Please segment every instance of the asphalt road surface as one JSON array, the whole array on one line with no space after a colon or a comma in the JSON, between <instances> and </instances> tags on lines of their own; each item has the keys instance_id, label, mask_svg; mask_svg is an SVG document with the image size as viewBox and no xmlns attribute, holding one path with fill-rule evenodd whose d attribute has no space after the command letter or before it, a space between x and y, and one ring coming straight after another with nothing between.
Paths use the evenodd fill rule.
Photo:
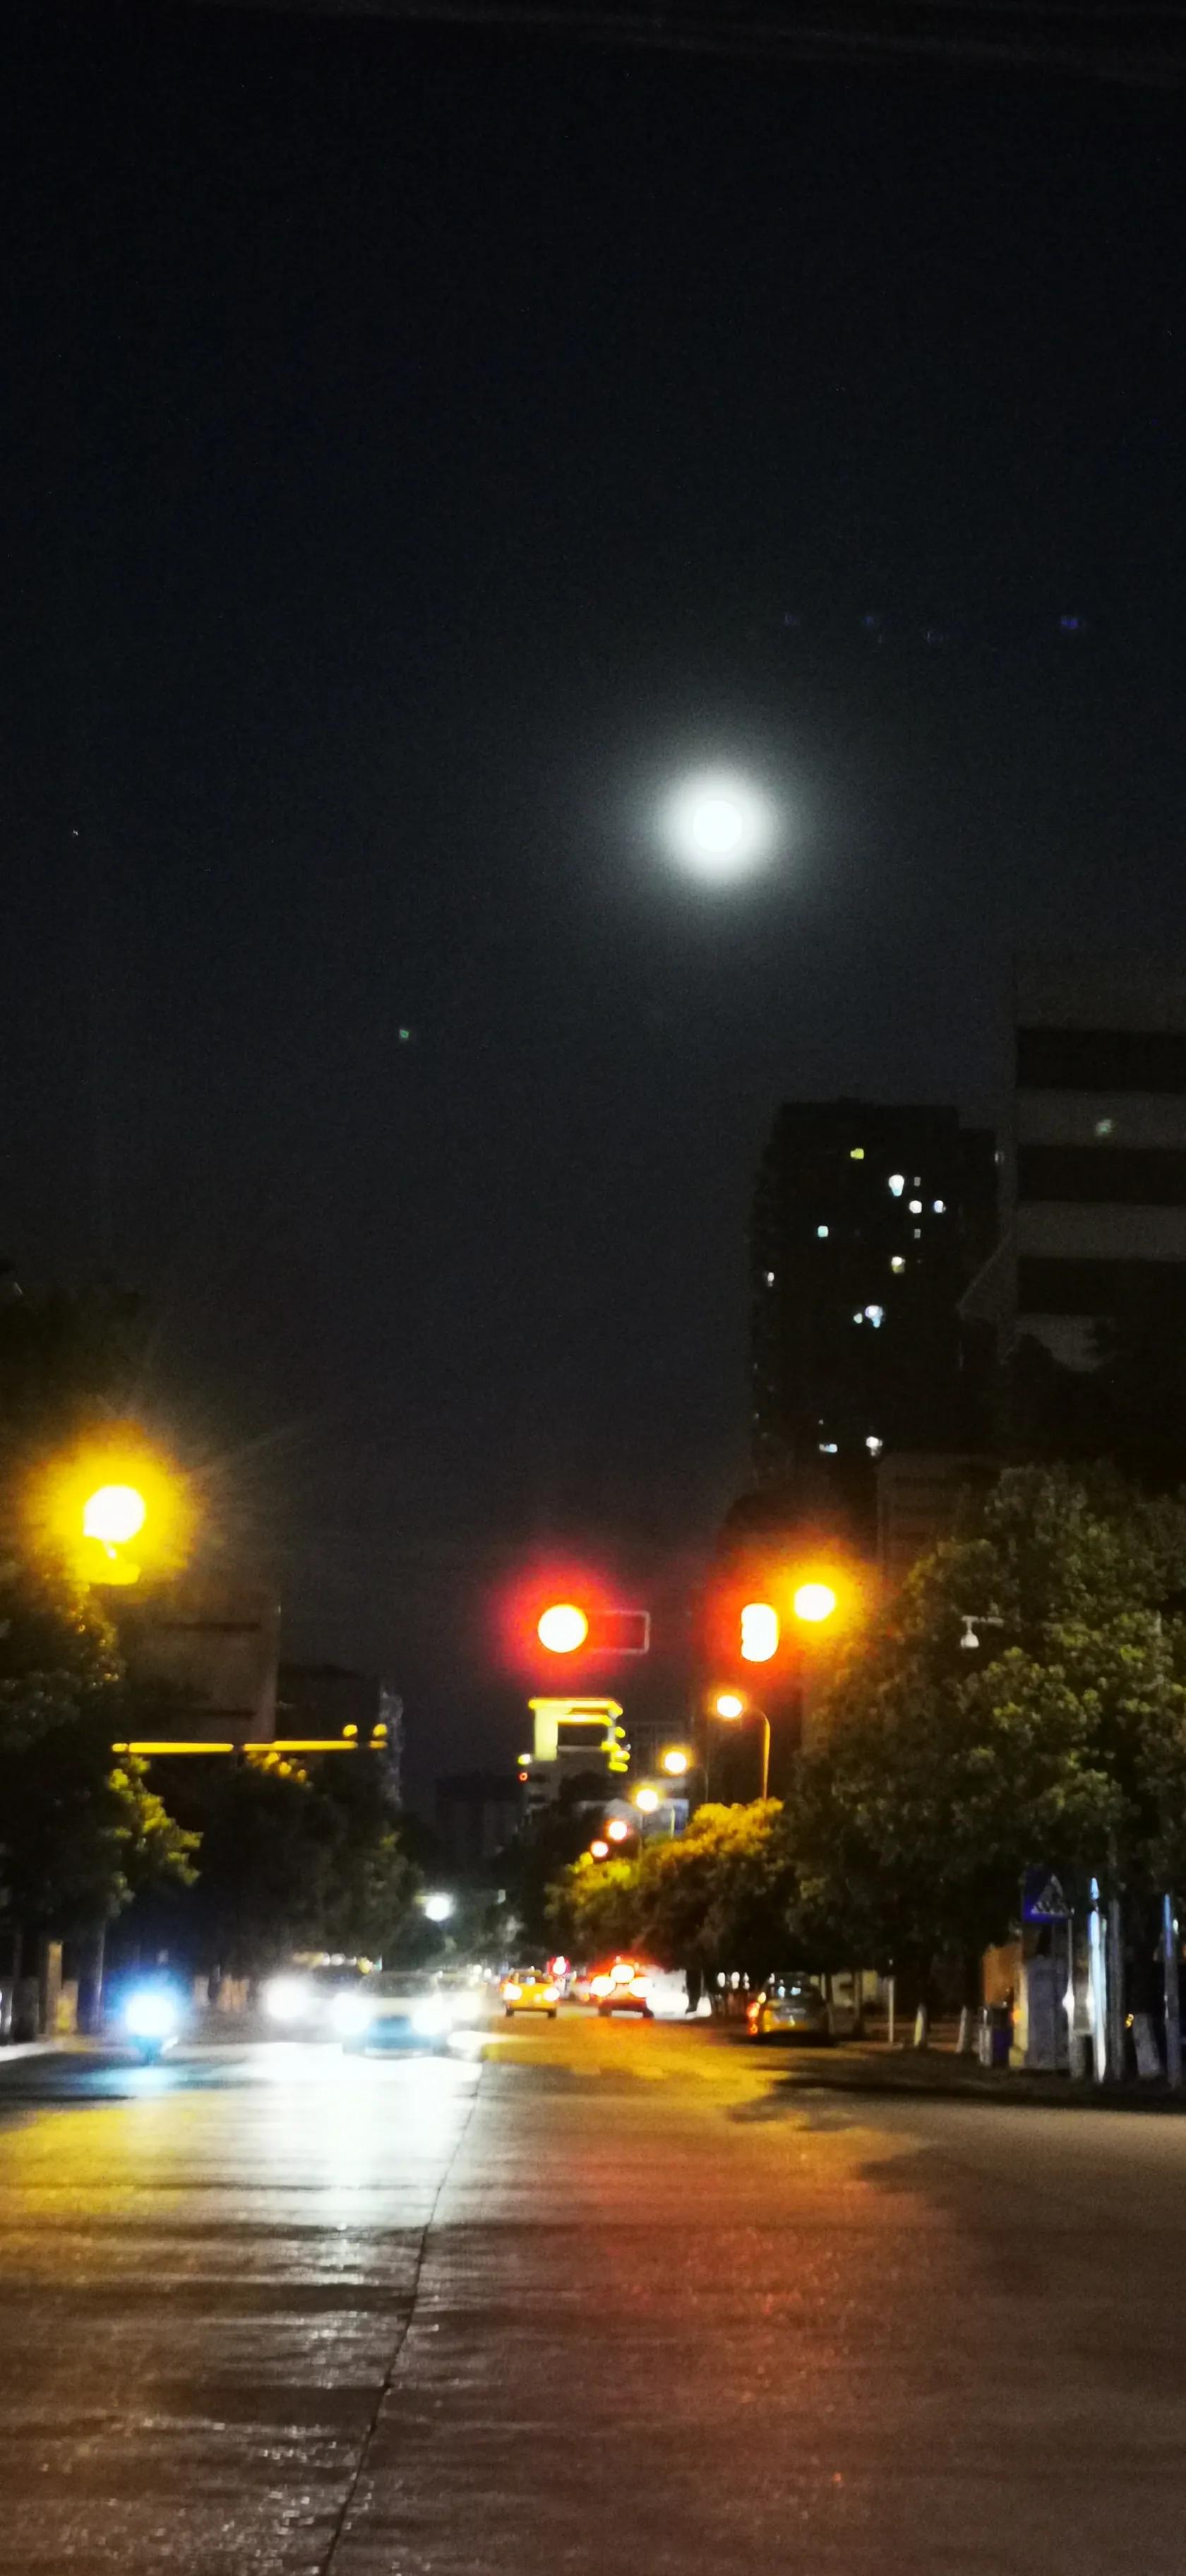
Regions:
<instances>
[{"instance_id":1,"label":"asphalt road surface","mask_svg":"<svg viewBox=\"0 0 1186 2576\"><path fill-rule=\"evenodd\" d=\"M485 2062L345 2061L333 2048L280 2044L197 2052L157 2070L44 2057L6 2065L0 2084L0 2569L133 2576L588 2576L622 2568L650 2576L1137 2576L1179 2576L1186 2559L1186 2121L830 2091L825 2060L752 2059L711 2029L598 2023L571 2015L493 2036Z\"/></svg>"}]
</instances>

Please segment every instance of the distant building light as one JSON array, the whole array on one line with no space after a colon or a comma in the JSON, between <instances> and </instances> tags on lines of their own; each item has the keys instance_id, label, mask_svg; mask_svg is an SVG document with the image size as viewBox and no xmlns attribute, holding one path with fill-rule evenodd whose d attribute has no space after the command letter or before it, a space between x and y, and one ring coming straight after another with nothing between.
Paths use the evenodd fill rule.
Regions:
<instances>
[{"instance_id":1,"label":"distant building light","mask_svg":"<svg viewBox=\"0 0 1186 2576\"><path fill-rule=\"evenodd\" d=\"M838 1454L838 1444L835 1442L821 1442L818 1446L821 1454L830 1455Z\"/></svg>"},{"instance_id":2,"label":"distant building light","mask_svg":"<svg viewBox=\"0 0 1186 2576\"><path fill-rule=\"evenodd\" d=\"M946 1203L940 1199L936 1199L933 1203L933 1212L937 1215L942 1214L946 1212Z\"/></svg>"},{"instance_id":3,"label":"distant building light","mask_svg":"<svg viewBox=\"0 0 1186 2576\"><path fill-rule=\"evenodd\" d=\"M875 1328L879 1328L884 1321L884 1308L878 1304L869 1304L864 1310L865 1317Z\"/></svg>"},{"instance_id":4,"label":"distant building light","mask_svg":"<svg viewBox=\"0 0 1186 2576\"><path fill-rule=\"evenodd\" d=\"M825 1224L819 1224L816 1229L817 1239L822 1240L828 1239L829 1235L829 1227Z\"/></svg>"},{"instance_id":5,"label":"distant building light","mask_svg":"<svg viewBox=\"0 0 1186 2576\"><path fill-rule=\"evenodd\" d=\"M922 1237L922 1232L921 1228L916 1226L912 1229L913 1235L914 1241L921 1241Z\"/></svg>"},{"instance_id":6,"label":"distant building light","mask_svg":"<svg viewBox=\"0 0 1186 2576\"><path fill-rule=\"evenodd\" d=\"M775 1285L776 1273L771 1270L767 1270L765 1274L765 1283L769 1286Z\"/></svg>"},{"instance_id":7,"label":"distant building light","mask_svg":"<svg viewBox=\"0 0 1186 2576\"><path fill-rule=\"evenodd\" d=\"M890 1267L892 1272L896 1274L902 1273L906 1266L904 1257L899 1255L891 1256Z\"/></svg>"},{"instance_id":8,"label":"distant building light","mask_svg":"<svg viewBox=\"0 0 1186 2576\"><path fill-rule=\"evenodd\" d=\"M900 1197L905 1187L905 1176L900 1173L895 1173L889 1176L888 1186L891 1193L896 1197Z\"/></svg>"},{"instance_id":9,"label":"distant building light","mask_svg":"<svg viewBox=\"0 0 1186 2576\"><path fill-rule=\"evenodd\" d=\"M1114 1131L1115 1122L1112 1118L1106 1117L1095 1122L1094 1133L1099 1138L1105 1138L1111 1135Z\"/></svg>"},{"instance_id":10,"label":"distant building light","mask_svg":"<svg viewBox=\"0 0 1186 2576\"><path fill-rule=\"evenodd\" d=\"M872 1456L876 1456L881 1453L883 1446L883 1440L876 1435L870 1434L866 1439L865 1446Z\"/></svg>"},{"instance_id":11,"label":"distant building light","mask_svg":"<svg viewBox=\"0 0 1186 2576\"><path fill-rule=\"evenodd\" d=\"M857 1146L850 1149L850 1159L858 1161L864 1159L864 1148Z\"/></svg>"},{"instance_id":12,"label":"distant building light","mask_svg":"<svg viewBox=\"0 0 1186 2576\"><path fill-rule=\"evenodd\" d=\"M922 1213L922 1202L918 1199L912 1199L909 1203L909 1212L913 1215L918 1215Z\"/></svg>"},{"instance_id":13,"label":"distant building light","mask_svg":"<svg viewBox=\"0 0 1186 2576\"><path fill-rule=\"evenodd\" d=\"M863 1310L857 1310L853 1315L852 1320L855 1325L859 1325L863 1322L864 1318Z\"/></svg>"}]
</instances>

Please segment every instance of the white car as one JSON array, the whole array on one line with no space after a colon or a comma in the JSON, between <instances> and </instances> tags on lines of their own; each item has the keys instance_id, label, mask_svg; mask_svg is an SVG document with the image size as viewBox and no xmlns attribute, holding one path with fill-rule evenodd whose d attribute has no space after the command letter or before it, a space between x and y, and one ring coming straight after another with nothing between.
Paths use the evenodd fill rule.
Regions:
<instances>
[{"instance_id":1,"label":"white car","mask_svg":"<svg viewBox=\"0 0 1186 2576\"><path fill-rule=\"evenodd\" d=\"M443 2054L455 2029L473 2018L473 2007L465 1996L443 1986L439 1977L430 1971L393 1970L370 1973L352 1992L340 1994L333 2008L333 2022L346 2052L355 2055L389 2048Z\"/></svg>"},{"instance_id":2,"label":"white car","mask_svg":"<svg viewBox=\"0 0 1186 2576\"><path fill-rule=\"evenodd\" d=\"M263 1991L262 2002L266 2017L279 2034L292 2038L326 2037L334 2034L336 2009L343 1997L357 1992L365 1980L365 1969L356 1962L343 1960L309 1965L294 1965L269 1979Z\"/></svg>"}]
</instances>

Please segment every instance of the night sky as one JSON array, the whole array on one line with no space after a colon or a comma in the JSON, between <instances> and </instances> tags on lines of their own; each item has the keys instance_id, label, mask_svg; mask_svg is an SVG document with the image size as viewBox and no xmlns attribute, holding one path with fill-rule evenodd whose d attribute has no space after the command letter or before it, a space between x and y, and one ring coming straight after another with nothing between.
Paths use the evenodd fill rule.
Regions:
<instances>
[{"instance_id":1,"label":"night sky","mask_svg":"<svg viewBox=\"0 0 1186 2576\"><path fill-rule=\"evenodd\" d=\"M745 1470L745 1216L758 1149L779 1098L864 1092L994 1113L1003 1088L1006 960L1012 944L1182 946L1185 366L1181 95L949 66L803 67L592 48L551 36L167 6L8 0L0 77L16 253L6 255L1 1243L28 1288L110 1272L145 1289L157 1320L145 1400L218 1475L229 1528L283 1579L290 1650L383 1664L406 1694L415 1790L452 1763L513 1753L522 1725L485 1652L488 1590L548 1541L619 1563L636 1596L676 1600ZM657 800L691 762L750 768L786 816L777 865L742 889L705 889L677 873L654 828Z\"/></svg>"}]
</instances>

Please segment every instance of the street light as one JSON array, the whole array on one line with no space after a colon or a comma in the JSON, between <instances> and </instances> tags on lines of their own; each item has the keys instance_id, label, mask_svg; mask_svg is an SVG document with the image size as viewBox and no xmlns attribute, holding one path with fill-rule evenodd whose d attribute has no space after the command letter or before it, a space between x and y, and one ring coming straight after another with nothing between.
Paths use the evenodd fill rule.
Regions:
<instances>
[{"instance_id":1,"label":"street light","mask_svg":"<svg viewBox=\"0 0 1186 2576\"><path fill-rule=\"evenodd\" d=\"M633 1803L641 1813L648 1816L657 1813L663 1802L659 1791L651 1786L642 1786L635 1791Z\"/></svg>"},{"instance_id":2,"label":"street light","mask_svg":"<svg viewBox=\"0 0 1186 2576\"><path fill-rule=\"evenodd\" d=\"M125 1544L138 1534L143 1527L147 1516L147 1506L144 1496L136 1487L126 1484L105 1484L92 1493L83 1507L83 1536L109 1546Z\"/></svg>"},{"instance_id":3,"label":"street light","mask_svg":"<svg viewBox=\"0 0 1186 2576\"><path fill-rule=\"evenodd\" d=\"M34 1546L64 1556L84 1584L114 1587L135 1585L145 1573L164 1578L177 1572L189 1556L193 1533L194 1497L187 1479L149 1442L137 1424L113 1425L102 1435L46 1460L31 1478L24 1503Z\"/></svg>"},{"instance_id":4,"label":"street light","mask_svg":"<svg viewBox=\"0 0 1186 2576\"><path fill-rule=\"evenodd\" d=\"M620 1844L627 1839L631 1831L629 1823L621 1817L615 1817L610 1820L605 1829L607 1837L612 1843Z\"/></svg>"},{"instance_id":5,"label":"street light","mask_svg":"<svg viewBox=\"0 0 1186 2576\"><path fill-rule=\"evenodd\" d=\"M442 1891L430 1893L425 1897L423 1908L426 1917L430 1922L439 1925L450 1920L455 1910L455 1900L451 1894Z\"/></svg>"},{"instance_id":6,"label":"street light","mask_svg":"<svg viewBox=\"0 0 1186 2576\"><path fill-rule=\"evenodd\" d=\"M770 1723L767 1713L735 1692L725 1691L717 1694L714 1703L714 1714L727 1722L736 1722L748 1715L760 1720L763 1730L760 1798L767 1798L771 1735Z\"/></svg>"},{"instance_id":7,"label":"street light","mask_svg":"<svg viewBox=\"0 0 1186 2576\"><path fill-rule=\"evenodd\" d=\"M593 1840L589 1847L589 1855L596 1862L603 1862L609 1857L610 1847L607 1841L599 1837Z\"/></svg>"},{"instance_id":8,"label":"street light","mask_svg":"<svg viewBox=\"0 0 1186 2576\"><path fill-rule=\"evenodd\" d=\"M661 1756L661 1767L666 1774L674 1779L683 1779L693 1766L693 1755L686 1747L673 1746L665 1749Z\"/></svg>"}]
</instances>

